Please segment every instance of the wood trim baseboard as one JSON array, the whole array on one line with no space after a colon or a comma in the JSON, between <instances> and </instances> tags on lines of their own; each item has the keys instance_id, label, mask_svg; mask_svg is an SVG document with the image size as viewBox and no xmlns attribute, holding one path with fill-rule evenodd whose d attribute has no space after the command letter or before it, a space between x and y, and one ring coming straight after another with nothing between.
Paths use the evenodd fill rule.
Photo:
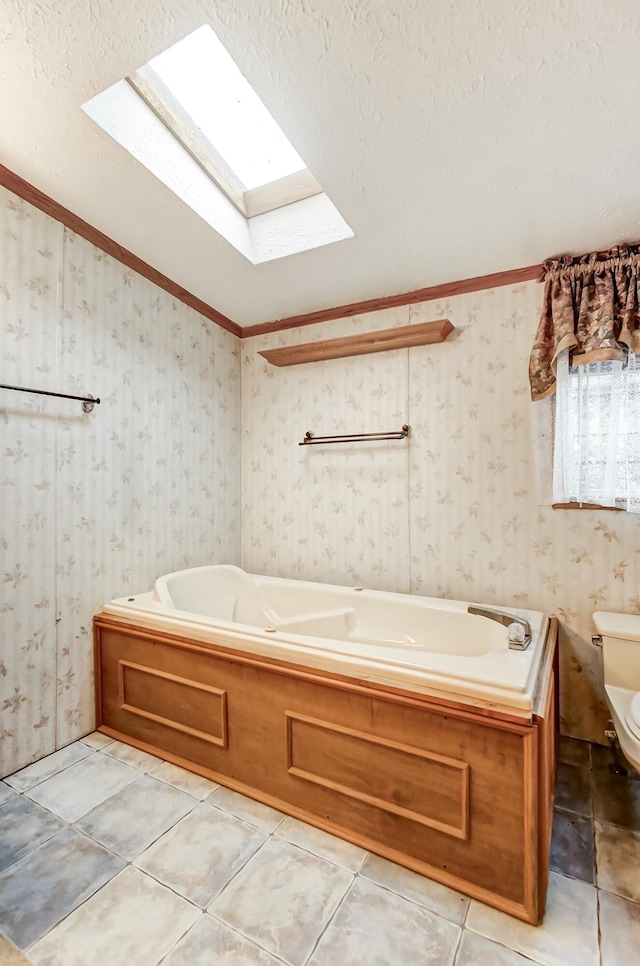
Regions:
<instances>
[{"instance_id":1,"label":"wood trim baseboard","mask_svg":"<svg viewBox=\"0 0 640 966\"><path fill-rule=\"evenodd\" d=\"M26 181L0 163L0 184L27 202L53 218L129 268L144 277L175 298L239 338L243 334L240 326L135 255Z\"/></svg>"},{"instance_id":2,"label":"wood trim baseboard","mask_svg":"<svg viewBox=\"0 0 640 966\"><path fill-rule=\"evenodd\" d=\"M455 296L538 279L542 269L541 263L525 267L462 280L445 283L395 295L348 304L290 317L276 321L244 327L241 335L242 339L342 318L365 314L390 308Z\"/></svg>"}]
</instances>

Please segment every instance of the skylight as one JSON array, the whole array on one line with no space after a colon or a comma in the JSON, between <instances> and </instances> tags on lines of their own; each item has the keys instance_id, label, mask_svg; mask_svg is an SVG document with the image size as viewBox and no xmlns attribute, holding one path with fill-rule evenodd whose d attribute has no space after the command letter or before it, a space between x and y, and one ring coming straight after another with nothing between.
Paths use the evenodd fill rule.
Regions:
<instances>
[{"instance_id":1,"label":"skylight","mask_svg":"<svg viewBox=\"0 0 640 966\"><path fill-rule=\"evenodd\" d=\"M210 26L203 26L84 104L81 109L252 263L257 264L353 237L353 233L259 98Z\"/></svg>"},{"instance_id":2,"label":"skylight","mask_svg":"<svg viewBox=\"0 0 640 966\"><path fill-rule=\"evenodd\" d=\"M244 189L257 188L304 169L306 165L292 146L211 28L206 24L147 64L175 98L223 159Z\"/></svg>"}]
</instances>

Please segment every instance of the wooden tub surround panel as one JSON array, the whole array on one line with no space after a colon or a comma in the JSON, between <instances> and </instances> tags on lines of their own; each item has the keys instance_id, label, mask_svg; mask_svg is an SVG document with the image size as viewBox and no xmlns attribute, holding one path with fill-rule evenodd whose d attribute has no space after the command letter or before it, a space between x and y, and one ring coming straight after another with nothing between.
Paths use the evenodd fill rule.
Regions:
<instances>
[{"instance_id":1,"label":"wooden tub surround panel","mask_svg":"<svg viewBox=\"0 0 640 966\"><path fill-rule=\"evenodd\" d=\"M427 696L333 675L129 625L123 619L104 616L95 619L98 730L197 772L534 924L543 915L549 852L555 747L554 653L558 622L551 621L545 651L545 686L539 690L534 716L519 722L495 709L492 717L473 707L446 707Z\"/></svg>"},{"instance_id":2,"label":"wooden tub surround panel","mask_svg":"<svg viewBox=\"0 0 640 966\"><path fill-rule=\"evenodd\" d=\"M227 725L226 692L191 680L126 661L119 660L119 693L120 705L123 710L209 742L223 747L227 747Z\"/></svg>"},{"instance_id":3,"label":"wooden tub surround panel","mask_svg":"<svg viewBox=\"0 0 640 966\"><path fill-rule=\"evenodd\" d=\"M468 805L469 763L442 757L417 748L297 714L287 713L287 769L289 774L403 817L462 839L468 838ZM373 756L376 761L376 768L372 773L367 767ZM429 787L429 794L425 796L424 787Z\"/></svg>"}]
</instances>

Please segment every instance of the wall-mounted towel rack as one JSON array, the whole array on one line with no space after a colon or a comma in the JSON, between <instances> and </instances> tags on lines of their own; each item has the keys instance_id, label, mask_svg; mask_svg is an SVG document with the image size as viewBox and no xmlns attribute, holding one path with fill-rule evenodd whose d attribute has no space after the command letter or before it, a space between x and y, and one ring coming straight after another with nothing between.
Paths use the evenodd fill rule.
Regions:
<instances>
[{"instance_id":1,"label":"wall-mounted towel rack","mask_svg":"<svg viewBox=\"0 0 640 966\"><path fill-rule=\"evenodd\" d=\"M372 433L363 433L342 435L326 436L315 436L309 431L307 431L304 438L299 444L300 446L322 444L367 441L396 440L400 440L409 436L410 432L410 425L404 424L400 431L396 431Z\"/></svg>"},{"instance_id":2,"label":"wall-mounted towel rack","mask_svg":"<svg viewBox=\"0 0 640 966\"><path fill-rule=\"evenodd\" d=\"M48 396L60 398L76 400L82 402L82 408L85 413L89 413L93 411L94 405L100 404L101 400L90 395L82 396L28 388L4 384L0 384L0 389L4 389Z\"/></svg>"}]
</instances>

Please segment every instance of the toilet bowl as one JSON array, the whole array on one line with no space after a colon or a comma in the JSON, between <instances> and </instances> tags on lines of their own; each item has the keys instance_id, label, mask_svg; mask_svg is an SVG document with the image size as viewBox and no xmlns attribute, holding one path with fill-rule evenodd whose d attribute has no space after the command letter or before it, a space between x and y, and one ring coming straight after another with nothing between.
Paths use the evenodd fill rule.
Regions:
<instances>
[{"instance_id":1,"label":"toilet bowl","mask_svg":"<svg viewBox=\"0 0 640 966\"><path fill-rule=\"evenodd\" d=\"M625 756L635 769L640 773L640 616L605 612L594 612L593 619L599 635L593 641L602 645L605 694L621 748Z\"/></svg>"}]
</instances>

